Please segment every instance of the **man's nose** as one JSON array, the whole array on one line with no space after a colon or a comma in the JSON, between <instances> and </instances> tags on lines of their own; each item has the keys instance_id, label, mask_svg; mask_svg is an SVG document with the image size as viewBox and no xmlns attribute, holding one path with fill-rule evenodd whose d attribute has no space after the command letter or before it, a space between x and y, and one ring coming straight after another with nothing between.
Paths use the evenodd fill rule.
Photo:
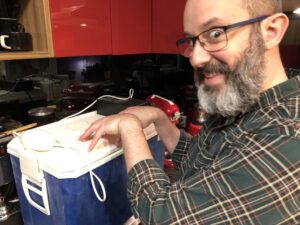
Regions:
<instances>
[{"instance_id":1,"label":"man's nose","mask_svg":"<svg viewBox=\"0 0 300 225\"><path fill-rule=\"evenodd\" d=\"M191 65L195 68L200 68L207 64L211 59L212 58L211 54L204 49L197 40L195 44L195 45L190 57L189 58Z\"/></svg>"}]
</instances>

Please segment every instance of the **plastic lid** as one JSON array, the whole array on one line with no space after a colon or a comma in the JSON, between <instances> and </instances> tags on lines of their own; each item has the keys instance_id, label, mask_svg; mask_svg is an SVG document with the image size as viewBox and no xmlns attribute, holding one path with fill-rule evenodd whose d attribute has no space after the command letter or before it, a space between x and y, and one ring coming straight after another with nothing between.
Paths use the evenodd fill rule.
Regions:
<instances>
[{"instance_id":1,"label":"plastic lid","mask_svg":"<svg viewBox=\"0 0 300 225\"><path fill-rule=\"evenodd\" d=\"M34 156L38 159L39 168L53 175L58 178L75 178L86 173L90 169L94 169L118 156L122 154L122 150L112 143L105 139L100 140L93 151L89 152L87 151L91 141L83 142L79 141L80 136L89 125L96 120L103 117L95 112L91 112L65 120L32 129L27 134L31 138L33 134L40 135L35 137L40 138L45 138L45 145L40 144L38 147L33 147L25 140L22 141L22 135L13 139L8 145L8 153L17 157L22 156L22 151L36 150ZM152 125L143 130L148 140L157 134L153 125ZM46 149L53 144L52 149ZM23 133L24 136L27 133Z\"/></svg>"}]
</instances>

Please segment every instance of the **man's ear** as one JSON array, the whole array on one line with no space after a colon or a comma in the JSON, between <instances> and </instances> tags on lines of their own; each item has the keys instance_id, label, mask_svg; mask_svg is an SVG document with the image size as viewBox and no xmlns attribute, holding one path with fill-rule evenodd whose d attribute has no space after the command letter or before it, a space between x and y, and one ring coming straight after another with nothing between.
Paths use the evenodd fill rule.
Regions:
<instances>
[{"instance_id":1,"label":"man's ear","mask_svg":"<svg viewBox=\"0 0 300 225\"><path fill-rule=\"evenodd\" d=\"M277 13L265 19L261 24L262 32L265 42L265 48L267 49L271 49L279 45L287 29L289 24L289 20L287 16L283 13Z\"/></svg>"}]
</instances>

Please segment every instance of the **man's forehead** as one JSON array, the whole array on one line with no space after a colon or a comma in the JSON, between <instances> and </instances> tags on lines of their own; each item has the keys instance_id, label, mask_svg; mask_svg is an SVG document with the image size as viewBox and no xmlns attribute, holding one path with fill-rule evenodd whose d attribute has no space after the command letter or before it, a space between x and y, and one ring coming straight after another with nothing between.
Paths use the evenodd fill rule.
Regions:
<instances>
[{"instance_id":1,"label":"man's forehead","mask_svg":"<svg viewBox=\"0 0 300 225\"><path fill-rule=\"evenodd\" d=\"M201 20L201 23L190 23L184 26L185 28L185 35L189 36L190 35L194 36L193 35L194 32L192 30L196 29L196 32L199 33L200 31L207 30L214 27L218 26L225 25L225 21L221 18L215 17L210 17L212 18L207 18L207 20Z\"/></svg>"},{"instance_id":2,"label":"man's forehead","mask_svg":"<svg viewBox=\"0 0 300 225\"><path fill-rule=\"evenodd\" d=\"M221 9L226 9L236 7L234 8L246 9L245 6L245 0L187 0L186 3L187 5L191 5L193 9L194 8L200 7L207 10L208 9L212 9L216 10Z\"/></svg>"},{"instance_id":3,"label":"man's forehead","mask_svg":"<svg viewBox=\"0 0 300 225\"><path fill-rule=\"evenodd\" d=\"M240 20L247 19L248 14L249 14L247 10L243 7L242 0L188 0L184 12L184 23L185 31L192 30L198 30L194 32L198 32L209 27L215 25L227 25L231 23L237 22Z\"/></svg>"}]
</instances>

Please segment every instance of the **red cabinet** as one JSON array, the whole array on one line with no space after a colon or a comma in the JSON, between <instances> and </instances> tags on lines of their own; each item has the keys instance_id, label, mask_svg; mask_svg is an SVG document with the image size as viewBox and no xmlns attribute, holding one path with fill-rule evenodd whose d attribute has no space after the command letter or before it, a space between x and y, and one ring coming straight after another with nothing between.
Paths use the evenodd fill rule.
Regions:
<instances>
[{"instance_id":1,"label":"red cabinet","mask_svg":"<svg viewBox=\"0 0 300 225\"><path fill-rule=\"evenodd\" d=\"M54 52L54 57L73 56L103 55L112 53L111 32L110 7L110 0L50 0L50 13L51 17Z\"/></svg>"},{"instance_id":2,"label":"red cabinet","mask_svg":"<svg viewBox=\"0 0 300 225\"><path fill-rule=\"evenodd\" d=\"M169 0L152 0L152 53L173 53L177 54L178 52L176 45L176 41L183 36L183 13L186 0L178 0L170 2Z\"/></svg>"},{"instance_id":3,"label":"red cabinet","mask_svg":"<svg viewBox=\"0 0 300 225\"><path fill-rule=\"evenodd\" d=\"M112 52L114 55L123 54L127 54L150 53L151 51L151 0L132 0L128 1L120 0L111 0L111 13L112 35Z\"/></svg>"},{"instance_id":4,"label":"red cabinet","mask_svg":"<svg viewBox=\"0 0 300 225\"><path fill-rule=\"evenodd\" d=\"M54 51L54 57L101 55L137 54L146 53L178 53L175 43L178 38L182 37L183 31L183 11L186 0L178 0L170 2L169 0L130 0L130 2L122 0L49 0L50 4L50 10Z\"/></svg>"}]
</instances>

